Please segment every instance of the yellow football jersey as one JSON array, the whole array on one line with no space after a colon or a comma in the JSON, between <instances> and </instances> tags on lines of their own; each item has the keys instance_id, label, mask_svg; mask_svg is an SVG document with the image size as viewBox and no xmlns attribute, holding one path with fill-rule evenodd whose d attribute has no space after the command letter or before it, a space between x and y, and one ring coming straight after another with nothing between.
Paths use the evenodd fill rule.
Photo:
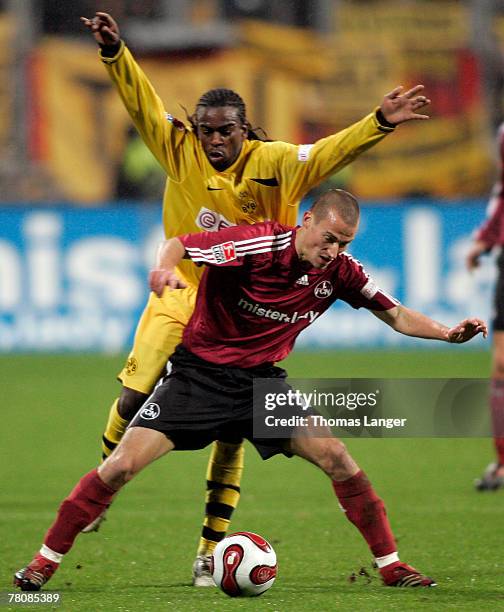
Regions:
<instances>
[{"instance_id":1,"label":"yellow football jersey","mask_svg":"<svg viewBox=\"0 0 504 612\"><path fill-rule=\"evenodd\" d=\"M295 226L300 200L310 189L352 161L355 157L381 140L392 128L380 125L374 112L346 129L308 145L296 145L284 142L245 141L239 156L232 166L221 172L214 169L208 160L193 129L166 112L162 102L125 45L121 42L121 47L115 57L102 59L141 137L167 173L167 181L164 194L163 215L164 230L167 238L195 231L214 231L224 226L272 220ZM179 271L188 282L197 285L203 270L187 260L181 263Z\"/></svg>"}]
</instances>

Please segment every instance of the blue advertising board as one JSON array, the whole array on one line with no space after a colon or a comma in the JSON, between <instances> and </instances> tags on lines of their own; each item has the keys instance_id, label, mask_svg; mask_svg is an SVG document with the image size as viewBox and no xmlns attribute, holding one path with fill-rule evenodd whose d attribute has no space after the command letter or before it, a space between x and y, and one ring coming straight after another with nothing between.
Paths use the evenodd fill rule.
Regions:
<instances>
[{"instance_id":1,"label":"blue advertising board","mask_svg":"<svg viewBox=\"0 0 504 612\"><path fill-rule=\"evenodd\" d=\"M40 207L9 207L0 209L0 352L24 351L93 351L114 352L127 350L132 342L135 326L148 296L147 275L162 237L160 208L141 205L112 205L104 208ZM467 315L489 318L495 270L492 259L488 257L477 272L470 274L465 270L465 258L472 232L484 217L484 203L480 201L446 204L416 201L413 205L363 205L360 231L350 250L382 288L407 305L447 324L455 324ZM421 346L421 342L395 333L369 313L356 311L344 303L336 305L299 338L298 347L348 347ZM480 339L473 346L483 346Z\"/></svg>"}]
</instances>

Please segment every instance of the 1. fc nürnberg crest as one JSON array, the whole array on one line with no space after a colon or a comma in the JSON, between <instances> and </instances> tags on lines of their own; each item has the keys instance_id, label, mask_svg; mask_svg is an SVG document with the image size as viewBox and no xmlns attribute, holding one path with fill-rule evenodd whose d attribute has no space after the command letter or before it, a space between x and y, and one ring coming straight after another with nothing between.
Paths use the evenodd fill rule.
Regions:
<instances>
[{"instance_id":1,"label":"1. fc n\u00fcrnberg crest","mask_svg":"<svg viewBox=\"0 0 504 612\"><path fill-rule=\"evenodd\" d=\"M160 412L160 407L157 403L151 402L142 408L140 414L141 418L148 420L154 420L159 416Z\"/></svg>"},{"instance_id":2,"label":"1. fc n\u00fcrnberg crest","mask_svg":"<svg viewBox=\"0 0 504 612\"><path fill-rule=\"evenodd\" d=\"M314 294L317 298L322 299L327 298L331 295L333 291L333 287L330 281L325 280L320 282L315 286L314 290Z\"/></svg>"}]
</instances>

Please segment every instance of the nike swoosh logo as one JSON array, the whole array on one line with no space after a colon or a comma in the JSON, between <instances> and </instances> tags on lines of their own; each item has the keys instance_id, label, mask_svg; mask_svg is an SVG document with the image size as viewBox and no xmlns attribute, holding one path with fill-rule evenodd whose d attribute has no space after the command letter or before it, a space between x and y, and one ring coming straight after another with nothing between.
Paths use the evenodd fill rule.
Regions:
<instances>
[{"instance_id":1,"label":"nike swoosh logo","mask_svg":"<svg viewBox=\"0 0 504 612\"><path fill-rule=\"evenodd\" d=\"M207 190L210 191L224 190L222 189L224 188L215 188L208 186L207 185Z\"/></svg>"},{"instance_id":2,"label":"nike swoosh logo","mask_svg":"<svg viewBox=\"0 0 504 612\"><path fill-rule=\"evenodd\" d=\"M260 178L253 178L249 179L251 180L262 185L273 187L279 186L279 184L276 178L274 177L272 178L268 178L264 179Z\"/></svg>"}]
</instances>

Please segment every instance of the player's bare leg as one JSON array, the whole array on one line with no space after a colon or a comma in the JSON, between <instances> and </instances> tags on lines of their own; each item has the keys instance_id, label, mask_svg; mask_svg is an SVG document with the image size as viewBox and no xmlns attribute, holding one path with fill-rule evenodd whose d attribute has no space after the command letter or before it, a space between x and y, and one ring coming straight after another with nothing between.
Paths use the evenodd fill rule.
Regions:
<instances>
[{"instance_id":1,"label":"player's bare leg","mask_svg":"<svg viewBox=\"0 0 504 612\"><path fill-rule=\"evenodd\" d=\"M111 454L120 442L129 423L147 399L148 395L124 386L123 385L120 397L114 401L109 412L109 416L105 432L102 437L102 460L105 461ZM106 511L105 511L88 525L83 528L82 533L89 533L98 531L103 522L106 518Z\"/></svg>"},{"instance_id":2,"label":"player's bare leg","mask_svg":"<svg viewBox=\"0 0 504 612\"><path fill-rule=\"evenodd\" d=\"M475 481L475 488L479 491L495 491L504 486L504 331L494 331L493 336L493 350L491 380L490 401L490 409L494 435L494 442L496 454L496 461L489 464L481 477Z\"/></svg>"},{"instance_id":3,"label":"player's bare leg","mask_svg":"<svg viewBox=\"0 0 504 612\"><path fill-rule=\"evenodd\" d=\"M173 443L163 434L157 431L138 427L133 427L127 431L122 440L114 452L104 463L81 478L70 494L61 504L55 521L45 536L43 546L28 566L16 572L13 583L24 591L37 591L49 580L57 569L64 556L71 548L79 532L109 507L118 491L146 466L174 448Z\"/></svg>"},{"instance_id":4,"label":"player's bare leg","mask_svg":"<svg viewBox=\"0 0 504 612\"><path fill-rule=\"evenodd\" d=\"M105 431L103 435L102 458L104 461L110 455L120 441L126 430L127 426L143 404L149 395L124 386L122 386L120 397L115 399L109 412L109 416Z\"/></svg>"},{"instance_id":5,"label":"player's bare leg","mask_svg":"<svg viewBox=\"0 0 504 612\"><path fill-rule=\"evenodd\" d=\"M396 543L387 516L385 506L374 490L366 475L358 466L349 453L342 441L333 437L329 429L311 426L292 438L287 446L291 452L315 464L331 478L334 491L347 518L357 527L368 544L385 585L414 587L419 586L435 586L436 582L399 560Z\"/></svg>"}]
</instances>

